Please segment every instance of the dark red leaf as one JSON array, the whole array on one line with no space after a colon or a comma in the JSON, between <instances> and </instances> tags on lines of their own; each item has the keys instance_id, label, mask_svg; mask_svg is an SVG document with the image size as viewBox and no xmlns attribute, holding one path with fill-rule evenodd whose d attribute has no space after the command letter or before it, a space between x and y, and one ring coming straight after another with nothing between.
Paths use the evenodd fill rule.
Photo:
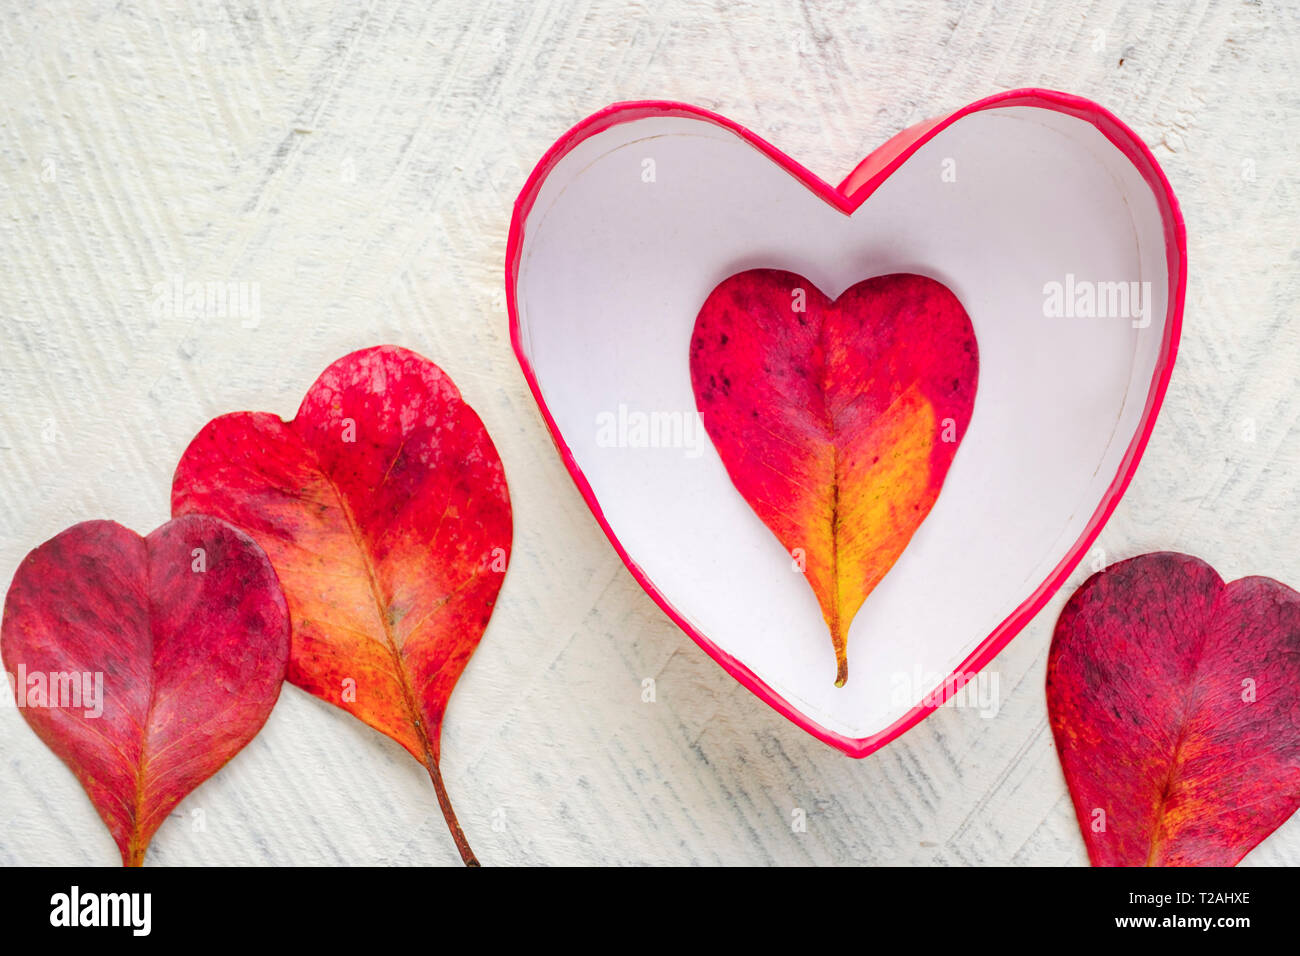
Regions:
<instances>
[{"instance_id":1,"label":"dark red leaf","mask_svg":"<svg viewBox=\"0 0 1300 956\"><path fill-rule=\"evenodd\" d=\"M1185 554L1158 552L1127 560L1090 577L1070 599L1058 620L1049 657L1046 698L1056 744L1093 865L1233 865L1290 816L1300 801L1300 594L1273 579L1249 576L1226 585L1209 564Z\"/></svg>"},{"instance_id":2,"label":"dark red leaf","mask_svg":"<svg viewBox=\"0 0 1300 956\"><path fill-rule=\"evenodd\" d=\"M32 551L19 567L6 597L0 647L25 720L77 776L115 839L126 865L140 865L154 832L185 796L219 769L253 738L272 711L285 676L289 651L289 619L284 599L267 556L248 536L216 518L196 515L173 519L144 538L110 520L78 523Z\"/></svg>"}]
</instances>

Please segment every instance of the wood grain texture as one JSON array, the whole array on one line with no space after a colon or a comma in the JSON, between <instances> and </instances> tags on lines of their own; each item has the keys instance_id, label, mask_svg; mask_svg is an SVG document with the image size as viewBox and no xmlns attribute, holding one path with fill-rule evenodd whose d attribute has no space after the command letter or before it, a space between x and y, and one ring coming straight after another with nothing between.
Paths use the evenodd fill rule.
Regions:
<instances>
[{"instance_id":1,"label":"wood grain texture","mask_svg":"<svg viewBox=\"0 0 1300 956\"><path fill-rule=\"evenodd\" d=\"M1178 192L1188 224L1190 275L1185 337L1163 414L1129 493L1097 543L1109 561L1160 548L1195 552L1230 579L1257 573L1300 583L1300 357L1297 162L1287 133L1300 117L1300 16L1280 3L882 3L365 3L51 3L8 3L0 14L0 254L0 575L6 583L28 549L82 518L111 517L143 532L166 520L172 467L199 426L222 411L256 407L287 416L318 372L345 352L386 341L416 350L445 368L483 419L504 459L515 510L516 546L497 612L448 712L443 739L447 780L468 836L485 863L747 863L1082 864L1087 860L1048 732L1043 682L1052 622L1092 560L995 662L1002 704L995 718L947 707L871 758L854 762L802 733L733 682L661 614L617 560L556 457L510 351L500 282L510 207L534 161L572 123L612 101L656 96L696 103L736 119L832 181L897 130L1000 89L1039 84L1092 97L1115 111L1150 143ZM393 743L289 686L262 734L232 763L183 802L152 843L151 864L450 864L457 861L422 770ZM0 863L112 863L115 850L73 777L9 707L0 713ZM260 320L176 311L154 289L174 276L257 291ZM1300 864L1300 823L1293 819L1248 857L1247 864ZM791 830L794 809L806 811L806 833ZM655 679L656 702L642 703L644 679Z\"/></svg>"}]
</instances>

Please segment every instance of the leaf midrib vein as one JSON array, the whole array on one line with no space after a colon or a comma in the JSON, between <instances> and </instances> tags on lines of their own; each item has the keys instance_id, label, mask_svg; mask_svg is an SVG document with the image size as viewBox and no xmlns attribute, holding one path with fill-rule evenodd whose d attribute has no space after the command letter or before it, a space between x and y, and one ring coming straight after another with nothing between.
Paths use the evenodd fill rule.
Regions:
<instances>
[{"instance_id":1,"label":"leaf midrib vein","mask_svg":"<svg viewBox=\"0 0 1300 956\"><path fill-rule=\"evenodd\" d=\"M434 763L430 743L422 717L422 711L417 707L413 690L408 680L405 666L387 615L372 557L366 547L358 525L339 487L317 462L317 470L336 498L362 562L375 606L377 617L393 662L396 676L411 723L415 730L425 757L426 766Z\"/></svg>"},{"instance_id":2,"label":"leaf midrib vein","mask_svg":"<svg viewBox=\"0 0 1300 956\"><path fill-rule=\"evenodd\" d=\"M1188 738L1191 718L1195 710L1201 668L1212 625L1219 612L1220 603L1228 587L1225 583L1216 596L1207 616L1192 666L1187 688L1182 700L1182 707L1179 716L1178 735L1171 753L1169 769L1154 809L1150 844L1145 866L1152 866L1159 848L1166 842L1162 839L1167 808L1172 788L1180 776L1183 749ZM1172 624L1166 623L1172 630Z\"/></svg>"}]
</instances>

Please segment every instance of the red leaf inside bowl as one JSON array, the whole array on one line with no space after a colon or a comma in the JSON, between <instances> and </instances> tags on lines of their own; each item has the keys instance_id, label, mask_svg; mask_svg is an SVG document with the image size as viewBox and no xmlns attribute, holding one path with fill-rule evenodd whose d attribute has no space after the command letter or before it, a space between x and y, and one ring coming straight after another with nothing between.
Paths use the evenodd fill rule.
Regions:
<instances>
[{"instance_id":1,"label":"red leaf inside bowl","mask_svg":"<svg viewBox=\"0 0 1300 956\"><path fill-rule=\"evenodd\" d=\"M837 660L837 686L847 680L847 634L855 614L901 554L933 506L971 417L978 378L978 350L970 320L957 298L941 282L915 274L893 274L860 281L832 302L803 276L762 268L733 275L710 293L697 318L690 345L691 378L701 418L737 490L802 566L828 625Z\"/></svg>"}]
</instances>

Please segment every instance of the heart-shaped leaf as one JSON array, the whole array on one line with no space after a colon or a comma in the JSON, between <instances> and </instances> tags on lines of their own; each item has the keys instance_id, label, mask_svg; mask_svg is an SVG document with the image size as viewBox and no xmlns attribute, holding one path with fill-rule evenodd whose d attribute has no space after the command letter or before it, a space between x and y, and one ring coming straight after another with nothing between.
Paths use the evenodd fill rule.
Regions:
<instances>
[{"instance_id":1,"label":"heart-shaped leaf","mask_svg":"<svg viewBox=\"0 0 1300 956\"><path fill-rule=\"evenodd\" d=\"M19 566L6 597L0 646L23 716L39 736L75 773L116 841L125 865L140 865L152 836L177 804L241 750L263 726L277 699L286 671L290 641L288 611L274 572L262 549L242 532L210 516L174 518L144 538L112 521L90 521L73 526L32 551Z\"/></svg>"},{"instance_id":2,"label":"heart-shaped leaf","mask_svg":"<svg viewBox=\"0 0 1300 956\"><path fill-rule=\"evenodd\" d=\"M1048 662L1047 701L1055 742L1093 865L1234 865L1300 806L1300 709L1295 692L1300 683L1300 593L1270 578L1248 577L1226 584L1206 562L1184 554L1161 552L1126 560L1090 577L1065 605L1056 627Z\"/></svg>"},{"instance_id":3,"label":"heart-shaped leaf","mask_svg":"<svg viewBox=\"0 0 1300 956\"><path fill-rule=\"evenodd\" d=\"M219 515L247 531L265 548L281 580L291 614L293 633L289 680L350 713L401 744L427 768L457 847L467 865L478 865L451 807L439 770L439 742L444 712L453 688L487 626L506 570L512 538L511 508L502 463L482 423L447 376L435 364L407 350L386 345L349 354L327 368L309 390L292 422L267 413L238 412L210 421L188 447L177 468L173 488L173 513L205 512Z\"/></svg>"},{"instance_id":4,"label":"heart-shaped leaf","mask_svg":"<svg viewBox=\"0 0 1300 956\"><path fill-rule=\"evenodd\" d=\"M978 350L970 320L956 297L941 283L919 275L895 274L864 280L831 301L809 281L790 272L762 269L735 274L713 290L697 317L690 346L691 377L701 418L735 487L803 568L827 622L837 659L837 686L847 679L846 633L862 604L899 557L934 504L971 415L978 379Z\"/></svg>"}]
</instances>

